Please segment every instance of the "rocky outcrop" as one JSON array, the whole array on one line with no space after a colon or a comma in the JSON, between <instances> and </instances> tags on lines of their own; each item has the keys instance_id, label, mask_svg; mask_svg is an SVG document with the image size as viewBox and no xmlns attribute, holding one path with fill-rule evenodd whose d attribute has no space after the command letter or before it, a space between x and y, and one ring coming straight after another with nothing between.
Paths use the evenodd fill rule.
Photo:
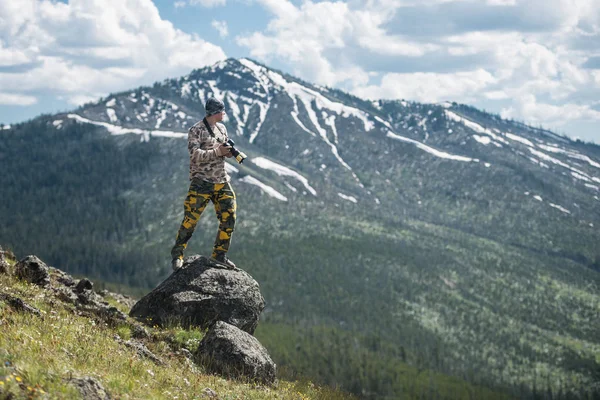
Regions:
<instances>
[{"instance_id":1,"label":"rocky outcrop","mask_svg":"<svg viewBox=\"0 0 600 400\"><path fill-rule=\"evenodd\" d=\"M117 342L126 346L136 351L139 356L144 358L148 358L157 365L164 366L166 363L154 354L142 343L138 341L134 340L128 340L126 341L122 339L117 335L114 338Z\"/></svg>"},{"instance_id":2,"label":"rocky outcrop","mask_svg":"<svg viewBox=\"0 0 600 400\"><path fill-rule=\"evenodd\" d=\"M0 300L5 302L14 309L18 311L23 312L29 313L40 317L42 316L41 312L36 308L26 303L21 299L17 297L4 293L0 293Z\"/></svg>"},{"instance_id":3,"label":"rocky outcrop","mask_svg":"<svg viewBox=\"0 0 600 400\"><path fill-rule=\"evenodd\" d=\"M18 278L40 286L46 286L50 284L49 268L45 263L36 256L30 255L19 261L15 266L15 273Z\"/></svg>"},{"instance_id":4,"label":"rocky outcrop","mask_svg":"<svg viewBox=\"0 0 600 400\"><path fill-rule=\"evenodd\" d=\"M240 269L227 269L203 256L194 256L186 258L182 268L175 272L157 287L135 304L129 315L153 325L161 325L177 323L187 327L192 326L207 328L218 321L223 321L235 326L244 331L252 334L256 328L259 316L264 308L264 300L260 292L258 283L247 273Z\"/></svg>"},{"instance_id":5,"label":"rocky outcrop","mask_svg":"<svg viewBox=\"0 0 600 400\"><path fill-rule=\"evenodd\" d=\"M137 301L131 297L126 295L121 295L123 294L109 292L108 290L104 289L97 293L101 296L104 297L109 296L119 303L124 305L128 307L130 309L134 306Z\"/></svg>"},{"instance_id":6,"label":"rocky outcrop","mask_svg":"<svg viewBox=\"0 0 600 400\"><path fill-rule=\"evenodd\" d=\"M276 366L263 346L251 335L225 322L219 321L210 328L198 347L196 356L209 371L233 378L243 378L269 385L274 383L276 375Z\"/></svg>"},{"instance_id":7,"label":"rocky outcrop","mask_svg":"<svg viewBox=\"0 0 600 400\"><path fill-rule=\"evenodd\" d=\"M84 377L82 378L75 378L70 380L69 383L77 388L81 394L83 399L90 400L110 400L111 398L107 391L103 387L97 379L90 377Z\"/></svg>"}]
</instances>

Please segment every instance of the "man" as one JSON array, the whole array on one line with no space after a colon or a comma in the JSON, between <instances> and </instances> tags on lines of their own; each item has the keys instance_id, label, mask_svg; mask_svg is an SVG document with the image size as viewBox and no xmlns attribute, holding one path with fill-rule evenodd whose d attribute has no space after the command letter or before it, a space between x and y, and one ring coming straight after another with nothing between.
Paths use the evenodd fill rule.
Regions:
<instances>
[{"instance_id":1,"label":"man","mask_svg":"<svg viewBox=\"0 0 600 400\"><path fill-rule=\"evenodd\" d=\"M226 145L228 139L226 127L220 123L225 115L224 103L211 96L207 101L205 107L206 114L205 118L197 123L189 129L188 138L188 148L190 156L190 187L184 203L184 217L177 235L175 244L171 251L173 271L181 268L183 264L183 254L188 242L192 235L201 215L209 201L213 203L219 223L219 227L211 258L218 263L228 268L235 269L235 264L226 256L234 228L236 216L236 197L230 184L230 178L226 171L225 164L225 158L232 157L231 147Z\"/></svg>"}]
</instances>

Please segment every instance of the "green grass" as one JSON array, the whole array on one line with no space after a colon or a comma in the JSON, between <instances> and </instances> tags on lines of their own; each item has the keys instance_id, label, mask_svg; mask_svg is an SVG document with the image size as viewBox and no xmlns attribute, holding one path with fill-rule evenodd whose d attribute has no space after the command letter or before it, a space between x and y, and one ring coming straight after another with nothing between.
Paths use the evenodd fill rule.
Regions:
<instances>
[{"instance_id":1,"label":"green grass","mask_svg":"<svg viewBox=\"0 0 600 400\"><path fill-rule=\"evenodd\" d=\"M304 381L278 381L274 387L266 387L249 382L233 381L205 373L202 366L191 365L172 343L193 351L203 336L203 332L197 329L187 330L176 327L165 330L150 328L152 339L145 341L145 345L166 363L160 367L147 359L140 358L135 351L122 345L114 339L115 334L126 340L132 335L129 326L123 325L113 328L78 314L72 307L57 301L51 291L20 282L8 275L1 275L0 280L0 292L7 293L18 297L41 311L43 317L18 312L0 301L0 362L0 399L15 397L20 398L79 399L79 394L67 381L73 377L91 376L98 379L113 398L128 399L189 399L200 398L204 389L209 388L215 391L221 399L339 399L351 398L347 394Z\"/></svg>"}]
</instances>

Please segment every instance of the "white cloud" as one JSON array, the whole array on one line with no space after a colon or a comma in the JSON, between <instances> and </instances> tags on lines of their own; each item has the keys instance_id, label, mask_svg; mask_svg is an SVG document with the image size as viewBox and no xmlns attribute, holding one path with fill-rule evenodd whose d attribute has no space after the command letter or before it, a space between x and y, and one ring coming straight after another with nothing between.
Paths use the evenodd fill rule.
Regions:
<instances>
[{"instance_id":1,"label":"white cloud","mask_svg":"<svg viewBox=\"0 0 600 400\"><path fill-rule=\"evenodd\" d=\"M0 88L16 94L46 93L68 98L74 102L141 85L187 73L192 69L210 64L227 57L221 48L198 37L178 30L168 21L162 19L156 7L151 0L71 0L68 4L46 0L21 0L17 2L0 2L0 66L10 65L11 71L0 68Z\"/></svg>"},{"instance_id":2,"label":"white cloud","mask_svg":"<svg viewBox=\"0 0 600 400\"><path fill-rule=\"evenodd\" d=\"M600 57L600 0L434 0L304 1L300 3L283 0L257 0L272 16L266 29L237 38L237 44L248 48L252 56L266 63L274 61L288 65L291 72L316 83L341 87L359 96L371 98L403 98L427 102L435 102L448 99L476 105L480 102L502 104L504 115L536 123L551 121L555 125L577 120L600 121L600 114L593 107L593 101L600 97L600 71L583 67L589 57Z\"/></svg>"},{"instance_id":3,"label":"white cloud","mask_svg":"<svg viewBox=\"0 0 600 400\"><path fill-rule=\"evenodd\" d=\"M226 4L226 0L189 0L189 4L192 5L198 5L209 8L214 7L220 6L224 6Z\"/></svg>"},{"instance_id":4,"label":"white cloud","mask_svg":"<svg viewBox=\"0 0 600 400\"><path fill-rule=\"evenodd\" d=\"M226 21L220 21L214 20L211 22L211 26L216 29L219 33L220 37L224 38L228 36L228 26Z\"/></svg>"},{"instance_id":5,"label":"white cloud","mask_svg":"<svg viewBox=\"0 0 600 400\"><path fill-rule=\"evenodd\" d=\"M37 103L37 98L33 96L18 94L8 93L4 93L0 92L0 104L5 105L30 106Z\"/></svg>"},{"instance_id":6,"label":"white cloud","mask_svg":"<svg viewBox=\"0 0 600 400\"><path fill-rule=\"evenodd\" d=\"M354 89L355 93L360 96L372 99L384 98L393 99L407 99L425 102L438 102L444 100L451 100L473 96L474 93L481 92L487 87L495 83L495 78L487 71L480 69L473 71L468 71L451 74L425 73L409 73L403 74L389 73L384 76L380 85Z\"/></svg>"},{"instance_id":7,"label":"white cloud","mask_svg":"<svg viewBox=\"0 0 600 400\"><path fill-rule=\"evenodd\" d=\"M593 120L600 121L600 111L597 111L586 105L568 104L562 104L559 106L549 104L539 103L534 95L524 95L516 100L511 107L506 108L502 110L501 115L504 118L525 119L535 124L542 124L546 126L560 126L570 121L577 120Z\"/></svg>"},{"instance_id":8,"label":"white cloud","mask_svg":"<svg viewBox=\"0 0 600 400\"><path fill-rule=\"evenodd\" d=\"M294 73L308 80L324 85L335 85L348 81L357 84L365 84L368 80L368 72L361 70L357 65L350 65L334 57L329 58L325 55L328 51L344 49L349 43L363 40L367 33L374 38L371 45L374 49L382 49L376 42L375 33L369 30L378 23L368 20L369 15L352 12L344 1L314 3L306 0L299 9L287 0L258 0L264 7L276 16L270 21L266 32L256 32L248 36L236 38L238 44L249 48L251 56L266 62L276 59L289 63ZM396 43L396 47L391 51L411 53L420 53L418 49Z\"/></svg>"},{"instance_id":9,"label":"white cloud","mask_svg":"<svg viewBox=\"0 0 600 400\"><path fill-rule=\"evenodd\" d=\"M496 6L514 6L517 4L517 0L487 0L487 2L485 2L489 5Z\"/></svg>"}]
</instances>

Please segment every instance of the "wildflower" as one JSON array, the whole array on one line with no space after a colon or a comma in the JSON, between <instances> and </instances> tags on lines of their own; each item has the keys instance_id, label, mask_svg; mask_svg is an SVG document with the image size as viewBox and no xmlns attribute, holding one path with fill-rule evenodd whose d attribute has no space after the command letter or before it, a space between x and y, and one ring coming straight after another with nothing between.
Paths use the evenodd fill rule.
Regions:
<instances>
[{"instance_id":1,"label":"wildflower","mask_svg":"<svg viewBox=\"0 0 600 400\"><path fill-rule=\"evenodd\" d=\"M22 380L22 378L18 376L14 379L18 382L21 382Z\"/></svg>"},{"instance_id":2,"label":"wildflower","mask_svg":"<svg viewBox=\"0 0 600 400\"><path fill-rule=\"evenodd\" d=\"M4 382L2 381L0 381L0 386L3 386L4 384Z\"/></svg>"}]
</instances>

